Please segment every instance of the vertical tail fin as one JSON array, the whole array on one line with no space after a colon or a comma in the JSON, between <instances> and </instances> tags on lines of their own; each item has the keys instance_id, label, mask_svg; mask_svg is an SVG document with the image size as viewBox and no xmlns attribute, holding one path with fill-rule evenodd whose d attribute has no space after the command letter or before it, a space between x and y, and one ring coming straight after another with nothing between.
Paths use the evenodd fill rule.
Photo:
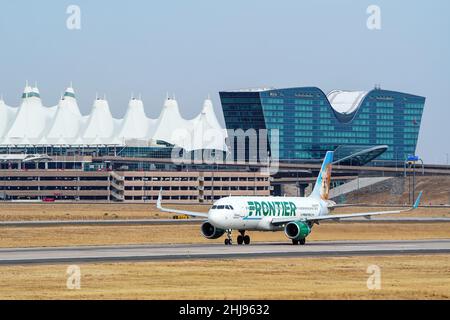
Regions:
<instances>
[{"instance_id":1,"label":"vertical tail fin","mask_svg":"<svg viewBox=\"0 0 450 320\"><path fill-rule=\"evenodd\" d=\"M333 159L334 151L328 151L325 157L320 171L318 176L313 190L310 196L320 198L324 200L328 200L330 184L331 176L331 170Z\"/></svg>"}]
</instances>

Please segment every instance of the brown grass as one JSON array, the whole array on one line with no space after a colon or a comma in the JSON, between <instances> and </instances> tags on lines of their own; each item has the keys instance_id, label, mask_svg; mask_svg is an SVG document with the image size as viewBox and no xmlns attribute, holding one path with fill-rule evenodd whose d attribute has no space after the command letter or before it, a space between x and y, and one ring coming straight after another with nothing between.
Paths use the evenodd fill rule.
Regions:
<instances>
[{"instance_id":1,"label":"brown grass","mask_svg":"<svg viewBox=\"0 0 450 320\"><path fill-rule=\"evenodd\" d=\"M97 245L130 244L155 243L221 243L225 237L214 240L204 239L200 234L200 225L181 225L175 226L164 225L160 226L91 226L69 227L21 228L1 228L0 247L21 247L54 246ZM399 240L445 238L450 238L450 228L448 223L432 223L428 224L408 223L325 223L314 227L313 231L307 241L328 240ZM253 242L264 241L288 241L283 232L249 232Z\"/></svg>"},{"instance_id":2,"label":"brown grass","mask_svg":"<svg viewBox=\"0 0 450 320\"><path fill-rule=\"evenodd\" d=\"M376 218L390 217L388 218L401 217L446 217L450 218L450 207L436 208L425 208L421 207L412 211L404 213L392 215L379 216ZM409 208L401 207L364 207L353 206L349 207L336 208L331 214L348 213L358 213L362 212L383 211L404 210Z\"/></svg>"},{"instance_id":3,"label":"brown grass","mask_svg":"<svg viewBox=\"0 0 450 320\"><path fill-rule=\"evenodd\" d=\"M378 203L401 204L410 203L410 191L409 184L412 183L412 177L408 176L407 178L400 177L394 178L395 180L392 180L364 188L345 195L345 198L348 203ZM416 197L420 191L424 191L422 198L422 204L431 204L435 205L450 204L450 176L441 175L439 176L423 176L419 175L420 169L417 169L417 173L415 179L415 183ZM403 184L403 192L399 194L394 194L389 185L394 181L399 185Z\"/></svg>"},{"instance_id":4,"label":"brown grass","mask_svg":"<svg viewBox=\"0 0 450 320\"><path fill-rule=\"evenodd\" d=\"M155 204L135 204L113 203L94 203L90 204L82 203L81 204L73 203L0 203L0 221L31 221L54 220L98 220L127 219L172 218L173 214L164 213L156 209ZM207 212L210 205L186 205L170 205L171 208L188 210L192 211Z\"/></svg>"},{"instance_id":5,"label":"brown grass","mask_svg":"<svg viewBox=\"0 0 450 320\"><path fill-rule=\"evenodd\" d=\"M164 262L89 264L81 264L81 290L69 290L66 286L66 265L0 266L0 299L450 299L450 255L429 255L425 260L423 256L394 256L322 258L288 258L236 260L207 260ZM381 290L368 290L367 283L369 275L366 271L369 265L378 265L381 270Z\"/></svg>"},{"instance_id":6,"label":"brown grass","mask_svg":"<svg viewBox=\"0 0 450 320\"><path fill-rule=\"evenodd\" d=\"M154 204L119 204L115 203L107 204L78 204L74 203L70 204L35 203L31 204L21 203L0 203L0 221L31 221L54 220L96 220L127 219L172 218L173 214L164 213L157 210ZM409 216L438 217L450 217L450 208L420 208L409 214ZM344 208L338 208L332 213L346 213L375 211L394 210L394 208L370 207L348 207ZM168 205L168 207L176 209L183 209L191 211L208 212L210 205Z\"/></svg>"}]
</instances>

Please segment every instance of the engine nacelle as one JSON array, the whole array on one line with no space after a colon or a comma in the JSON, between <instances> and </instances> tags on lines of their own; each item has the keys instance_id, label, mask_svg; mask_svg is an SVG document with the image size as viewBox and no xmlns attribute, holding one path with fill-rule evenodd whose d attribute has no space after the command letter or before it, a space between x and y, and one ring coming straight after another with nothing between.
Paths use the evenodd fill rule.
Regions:
<instances>
[{"instance_id":1,"label":"engine nacelle","mask_svg":"<svg viewBox=\"0 0 450 320\"><path fill-rule=\"evenodd\" d=\"M221 237L225 232L225 230L219 229L214 226L210 223L208 222L204 222L201 227L201 232L204 237L208 239L216 239Z\"/></svg>"},{"instance_id":2,"label":"engine nacelle","mask_svg":"<svg viewBox=\"0 0 450 320\"><path fill-rule=\"evenodd\" d=\"M311 227L307 224L301 221L295 221L288 223L285 227L285 233L287 237L293 240L301 240L307 237L311 232Z\"/></svg>"}]
</instances>

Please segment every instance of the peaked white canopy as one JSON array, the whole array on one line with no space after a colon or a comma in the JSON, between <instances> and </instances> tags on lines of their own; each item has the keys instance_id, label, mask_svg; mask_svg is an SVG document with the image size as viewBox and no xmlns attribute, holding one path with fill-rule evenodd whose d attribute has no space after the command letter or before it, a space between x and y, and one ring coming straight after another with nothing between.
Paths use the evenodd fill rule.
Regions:
<instances>
[{"instance_id":1,"label":"peaked white canopy","mask_svg":"<svg viewBox=\"0 0 450 320\"><path fill-rule=\"evenodd\" d=\"M37 88L31 88L27 86L24 91L22 102L16 113L13 121L11 127L6 130L3 127L0 131L6 131L3 137L3 144L21 144L25 145L41 143L43 137L52 123L53 118L56 112L56 107L47 108L43 106Z\"/></svg>"},{"instance_id":2,"label":"peaked white canopy","mask_svg":"<svg viewBox=\"0 0 450 320\"><path fill-rule=\"evenodd\" d=\"M44 138L44 141L49 144L70 144L76 141L81 131L83 123L83 118L79 110L77 102L75 98L73 89L69 87L57 106L57 111L51 125L50 129Z\"/></svg>"},{"instance_id":3,"label":"peaked white canopy","mask_svg":"<svg viewBox=\"0 0 450 320\"><path fill-rule=\"evenodd\" d=\"M5 135L12 125L16 115L17 110L18 109L7 106L3 100L4 99L0 99L0 136L2 137Z\"/></svg>"},{"instance_id":4,"label":"peaked white canopy","mask_svg":"<svg viewBox=\"0 0 450 320\"><path fill-rule=\"evenodd\" d=\"M0 98L0 145L38 146L43 145L72 145L76 146L117 145L149 146L165 143L179 147L189 151L193 150L204 149L226 150L225 140L227 132L221 126L214 112L214 108L210 99L205 100L201 113L193 119L187 120L182 117L179 111L178 102L174 99L166 99L158 119L153 119L146 116L143 101L139 99L131 98L124 119L115 119L112 115L106 99L96 99L89 115L83 116L79 109L74 91L72 87L67 88L57 107L43 107L38 88L27 85L24 90L21 105L17 108L8 107Z\"/></svg>"},{"instance_id":5,"label":"peaked white canopy","mask_svg":"<svg viewBox=\"0 0 450 320\"><path fill-rule=\"evenodd\" d=\"M129 101L129 105L121 126L117 135L117 137L123 144L127 144L127 142L135 142L132 144L136 144L136 142L146 143L149 137L153 134L157 120L148 118L147 117L144 110L144 106L142 100L133 98Z\"/></svg>"}]
</instances>

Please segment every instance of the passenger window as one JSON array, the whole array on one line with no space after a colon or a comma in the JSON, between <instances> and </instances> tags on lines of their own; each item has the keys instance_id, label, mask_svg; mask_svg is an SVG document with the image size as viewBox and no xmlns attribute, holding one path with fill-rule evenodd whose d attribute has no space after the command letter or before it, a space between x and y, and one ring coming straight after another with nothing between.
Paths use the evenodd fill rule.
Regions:
<instances>
[{"instance_id":1,"label":"passenger window","mask_svg":"<svg viewBox=\"0 0 450 320\"><path fill-rule=\"evenodd\" d=\"M217 209L217 206L215 205L213 205L211 209Z\"/></svg>"},{"instance_id":2,"label":"passenger window","mask_svg":"<svg viewBox=\"0 0 450 320\"><path fill-rule=\"evenodd\" d=\"M229 208L232 210L234 210L234 209L230 204Z\"/></svg>"},{"instance_id":3,"label":"passenger window","mask_svg":"<svg viewBox=\"0 0 450 320\"><path fill-rule=\"evenodd\" d=\"M223 205L219 205L218 207L217 205L217 209L224 209L224 206Z\"/></svg>"}]
</instances>

